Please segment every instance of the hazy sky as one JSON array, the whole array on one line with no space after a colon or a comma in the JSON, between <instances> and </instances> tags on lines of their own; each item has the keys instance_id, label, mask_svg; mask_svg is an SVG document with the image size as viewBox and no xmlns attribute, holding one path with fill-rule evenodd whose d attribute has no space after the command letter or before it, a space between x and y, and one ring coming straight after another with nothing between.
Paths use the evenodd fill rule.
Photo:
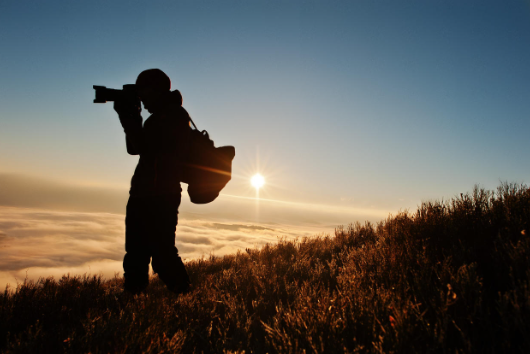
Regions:
<instances>
[{"instance_id":1,"label":"hazy sky","mask_svg":"<svg viewBox=\"0 0 530 354\"><path fill-rule=\"evenodd\" d=\"M0 205L9 206L19 221L32 215L25 207L48 211L51 221L65 212L79 212L98 221L100 211L119 216L124 212L128 185L138 158L126 154L122 129L111 104L93 104L93 84L116 88L134 81L142 69L154 68L165 70L184 97L184 105L201 129L207 129L217 145L235 145L234 177L216 203L203 207L191 205L185 196L181 211L182 228L217 223L221 225L280 225L273 230L323 230L358 220L378 220L401 209L413 209L423 200L449 198L472 189L475 183L492 190L502 181L528 182L530 167L525 157L530 151L527 136L530 129L530 1L253 1L49 1L0 1ZM257 203L248 179L259 171L267 180ZM0 243L20 230L0 223ZM219 240L217 228L206 227L211 239ZM257 229L238 229L253 240ZM18 250L0 249L13 257ZM190 247L189 258L201 253ZM98 255L103 262L116 258Z\"/></svg>"}]
</instances>

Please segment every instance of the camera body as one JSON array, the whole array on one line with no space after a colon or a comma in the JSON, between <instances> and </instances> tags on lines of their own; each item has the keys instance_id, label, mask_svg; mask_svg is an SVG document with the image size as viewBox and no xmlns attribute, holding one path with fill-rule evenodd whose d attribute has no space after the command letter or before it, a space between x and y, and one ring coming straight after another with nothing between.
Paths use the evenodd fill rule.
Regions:
<instances>
[{"instance_id":1,"label":"camera body","mask_svg":"<svg viewBox=\"0 0 530 354\"><path fill-rule=\"evenodd\" d=\"M95 92L95 96L94 103L104 103L114 101L129 101L138 100L138 96L137 89L135 84L127 84L123 86L123 90L106 88L105 86L101 86L93 85Z\"/></svg>"}]
</instances>

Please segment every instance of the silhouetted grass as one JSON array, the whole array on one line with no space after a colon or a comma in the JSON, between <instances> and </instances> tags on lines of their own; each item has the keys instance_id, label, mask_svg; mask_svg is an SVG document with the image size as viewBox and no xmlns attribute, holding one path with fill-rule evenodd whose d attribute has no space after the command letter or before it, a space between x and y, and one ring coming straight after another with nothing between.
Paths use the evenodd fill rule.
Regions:
<instances>
[{"instance_id":1,"label":"silhouetted grass","mask_svg":"<svg viewBox=\"0 0 530 354\"><path fill-rule=\"evenodd\" d=\"M134 297L121 292L121 277L106 282L95 276L66 276L59 280L43 279L36 283L27 282L0 296L0 351L7 353L20 352L45 352L56 353L185 352L324 353L384 352L417 353L449 353L530 352L530 240L528 236L530 215L530 190L524 185L502 184L496 193L476 188L472 193L444 202L423 203L415 213L403 212L377 224L355 224L336 230L334 237L320 236L294 242L283 240L278 243L220 258L212 257L187 263L195 289L191 294L176 297L154 278L147 294Z\"/></svg>"}]
</instances>

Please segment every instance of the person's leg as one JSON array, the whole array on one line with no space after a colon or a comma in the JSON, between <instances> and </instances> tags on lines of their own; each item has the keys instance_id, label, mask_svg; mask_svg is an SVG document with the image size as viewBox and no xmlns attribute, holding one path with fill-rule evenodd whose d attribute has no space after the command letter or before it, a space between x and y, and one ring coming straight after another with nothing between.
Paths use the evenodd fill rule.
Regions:
<instances>
[{"instance_id":1,"label":"person's leg","mask_svg":"<svg viewBox=\"0 0 530 354\"><path fill-rule=\"evenodd\" d=\"M126 218L126 237L125 248L126 252L123 263L125 280L124 289L133 293L138 293L144 291L148 285L149 279L149 264L150 260L149 245L147 238L149 236L146 229L146 224L148 216L144 211L149 208L146 198L136 198L130 197L127 205Z\"/></svg>"},{"instance_id":2,"label":"person's leg","mask_svg":"<svg viewBox=\"0 0 530 354\"><path fill-rule=\"evenodd\" d=\"M175 196L160 197L156 212L155 222L153 228L151 248L153 270L158 274L160 279L165 283L170 290L177 292L184 292L188 290L190 282L187 272L183 263L178 254L178 250L175 246L175 233L178 220L178 208L180 204L180 195L173 195Z\"/></svg>"}]
</instances>

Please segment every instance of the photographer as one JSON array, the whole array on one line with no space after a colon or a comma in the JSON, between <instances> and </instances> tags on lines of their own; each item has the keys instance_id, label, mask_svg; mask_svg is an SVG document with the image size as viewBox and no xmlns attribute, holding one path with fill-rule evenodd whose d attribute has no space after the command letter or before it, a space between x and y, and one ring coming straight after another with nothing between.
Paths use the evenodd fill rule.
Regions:
<instances>
[{"instance_id":1,"label":"photographer","mask_svg":"<svg viewBox=\"0 0 530 354\"><path fill-rule=\"evenodd\" d=\"M151 258L153 270L172 292L183 293L189 291L190 281L184 265L175 246L175 233L178 220L177 214L181 199L181 188L182 162L185 155L190 137L190 117L182 105L182 97L178 90L171 92L171 81L165 73L158 69L151 69L141 72L136 81L137 99L129 98L115 101L114 108L118 114L126 135L127 152L132 155L140 155L139 161L131 181L130 195L126 212L126 234L124 266L125 290L134 293L144 292L148 284L148 271ZM151 115L142 126L140 100Z\"/></svg>"}]
</instances>

